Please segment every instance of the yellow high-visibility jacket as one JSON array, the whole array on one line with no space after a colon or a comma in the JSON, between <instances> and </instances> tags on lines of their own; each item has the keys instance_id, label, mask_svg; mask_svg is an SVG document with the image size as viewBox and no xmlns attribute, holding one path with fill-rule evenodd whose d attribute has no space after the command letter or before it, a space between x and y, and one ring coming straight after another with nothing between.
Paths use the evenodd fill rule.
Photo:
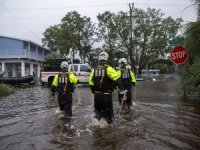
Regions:
<instances>
[{"instance_id":1,"label":"yellow high-visibility jacket","mask_svg":"<svg viewBox=\"0 0 200 150\"><path fill-rule=\"evenodd\" d=\"M78 79L73 73L67 72L69 75L69 79L70 83L75 84L79 83L78 82ZM57 87L59 82L58 81L58 75L60 74L57 74L54 78L53 82L52 83L53 86Z\"/></svg>"},{"instance_id":2,"label":"yellow high-visibility jacket","mask_svg":"<svg viewBox=\"0 0 200 150\"><path fill-rule=\"evenodd\" d=\"M111 80L115 81L121 77L117 74L117 73L114 68L108 65L106 65L106 69L108 69L106 71L107 75ZM95 70L94 68L90 74L89 78L89 82L88 80L90 86L94 86L94 81L93 80L94 74L94 70Z\"/></svg>"},{"instance_id":3,"label":"yellow high-visibility jacket","mask_svg":"<svg viewBox=\"0 0 200 150\"><path fill-rule=\"evenodd\" d=\"M129 74L130 72L131 83L135 83L136 85L136 79L133 72L132 73L131 69L125 69L127 70L128 70ZM117 72L117 74L121 77L122 76L122 72L124 69L119 69Z\"/></svg>"}]
</instances>

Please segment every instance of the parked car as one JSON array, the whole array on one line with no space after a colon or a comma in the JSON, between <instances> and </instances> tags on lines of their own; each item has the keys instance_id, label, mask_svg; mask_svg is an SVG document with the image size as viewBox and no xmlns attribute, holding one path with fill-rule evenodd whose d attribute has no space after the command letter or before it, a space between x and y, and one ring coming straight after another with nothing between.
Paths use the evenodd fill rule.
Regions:
<instances>
[{"instance_id":1,"label":"parked car","mask_svg":"<svg viewBox=\"0 0 200 150\"><path fill-rule=\"evenodd\" d=\"M50 86L53 80L55 75L59 73L61 71L60 67L60 63L64 60L58 59L60 60L49 60L44 63L43 70L41 70L40 75L40 80L42 84L42 85L47 84ZM77 62L69 64L68 72L72 72L77 76L79 80L79 84L88 84L88 80L91 70L91 66L89 64L83 63L78 63Z\"/></svg>"}]
</instances>

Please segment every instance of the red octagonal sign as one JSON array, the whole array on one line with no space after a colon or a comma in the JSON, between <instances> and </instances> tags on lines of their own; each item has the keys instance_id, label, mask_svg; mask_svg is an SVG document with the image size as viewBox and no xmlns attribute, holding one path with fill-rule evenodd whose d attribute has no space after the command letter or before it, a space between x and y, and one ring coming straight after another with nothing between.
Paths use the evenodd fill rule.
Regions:
<instances>
[{"instance_id":1,"label":"red octagonal sign","mask_svg":"<svg viewBox=\"0 0 200 150\"><path fill-rule=\"evenodd\" d=\"M170 58L172 62L174 62L176 64L184 64L186 61L188 57L188 53L187 49L182 46L177 46L175 47L174 47L170 54Z\"/></svg>"}]
</instances>

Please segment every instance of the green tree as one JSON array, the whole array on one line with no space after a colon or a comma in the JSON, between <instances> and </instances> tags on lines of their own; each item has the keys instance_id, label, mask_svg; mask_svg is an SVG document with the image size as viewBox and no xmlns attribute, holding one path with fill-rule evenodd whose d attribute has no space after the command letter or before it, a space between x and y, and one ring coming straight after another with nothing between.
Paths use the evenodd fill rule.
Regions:
<instances>
[{"instance_id":1,"label":"green tree","mask_svg":"<svg viewBox=\"0 0 200 150\"><path fill-rule=\"evenodd\" d=\"M200 0L190 0L193 1L193 4L191 4L196 7L197 15L197 20L200 21ZM189 7L192 5L189 6L187 7Z\"/></svg>"},{"instance_id":2,"label":"green tree","mask_svg":"<svg viewBox=\"0 0 200 150\"><path fill-rule=\"evenodd\" d=\"M99 32L98 36L102 41L104 43L103 45L103 49L108 52L110 61L111 60L116 59L115 54L116 53L120 50L119 45L118 33L116 31L116 19L115 21L116 16L115 14L110 12L111 11L107 11L102 14L100 14L97 16L98 20L98 28Z\"/></svg>"},{"instance_id":3,"label":"green tree","mask_svg":"<svg viewBox=\"0 0 200 150\"><path fill-rule=\"evenodd\" d=\"M43 46L48 48L53 51L59 50L59 46L60 36L61 30L60 25L53 25L55 26L51 26L45 30L44 34L43 32L44 38L42 38L42 40Z\"/></svg>"},{"instance_id":4,"label":"green tree","mask_svg":"<svg viewBox=\"0 0 200 150\"><path fill-rule=\"evenodd\" d=\"M146 12L140 9L136 9L134 10L135 14L134 17L135 21L134 38L133 40L135 53L134 51L135 57L136 62L139 67L139 72L147 64L151 61L160 57L162 58L165 56L166 52L169 52L168 42L170 38L174 37L178 31L180 24L182 20L179 18L175 20L170 17L164 18L164 14L159 10L148 8Z\"/></svg>"},{"instance_id":5,"label":"green tree","mask_svg":"<svg viewBox=\"0 0 200 150\"><path fill-rule=\"evenodd\" d=\"M96 40L94 37L95 33L95 24L91 22L91 19L86 17L84 17L84 28L82 28L82 31L80 35L80 40L79 47L81 59L82 59L84 63L86 60L86 58L88 58L90 53L92 50L92 46Z\"/></svg>"},{"instance_id":6,"label":"green tree","mask_svg":"<svg viewBox=\"0 0 200 150\"><path fill-rule=\"evenodd\" d=\"M73 58L74 58L75 53L79 52L81 58L85 61L86 57L90 51L91 49L91 47L94 41L92 37L94 36L94 24L92 23L90 18L86 17L82 17L75 11L71 12L69 12L62 20L61 26L63 33L62 31L63 45L62 50L68 53L70 49L72 50Z\"/></svg>"},{"instance_id":7,"label":"green tree","mask_svg":"<svg viewBox=\"0 0 200 150\"><path fill-rule=\"evenodd\" d=\"M86 17L82 17L78 12L74 11L67 13L62 19L60 24L58 25L52 26L46 29L44 33L44 37L42 41L44 46L45 45L51 50L56 51L54 50L59 50L61 54L69 54L70 50L72 52L72 56L74 60L74 58L76 53L79 53L84 62L86 58L91 50L92 45L94 42L93 35L94 37L94 32L95 28L93 23L92 23L90 18Z\"/></svg>"},{"instance_id":8,"label":"green tree","mask_svg":"<svg viewBox=\"0 0 200 150\"><path fill-rule=\"evenodd\" d=\"M190 22L186 28L186 33L185 31L186 36L185 41L185 47L188 49L189 53L189 60L187 64L183 66L183 72L182 76L183 80L183 86L185 91L189 94L200 95L200 58L200 42L199 44L200 36L200 21L192 23L191 24Z\"/></svg>"},{"instance_id":9,"label":"green tree","mask_svg":"<svg viewBox=\"0 0 200 150\"><path fill-rule=\"evenodd\" d=\"M175 36L180 26L182 20L179 18L175 20L170 17L164 18L164 14L159 10L149 8L145 11L141 9L134 9L132 10L133 14L133 18L131 18L134 22L134 26L132 31L133 37L132 41L130 41L130 36L131 32L130 27L130 16L128 12L119 12L117 15L113 13L107 11L102 14L98 15L99 25L99 30L104 41L105 42L104 47L111 52L111 59L115 59L114 53L119 51L123 51L128 58L130 62L132 67L136 70L135 66L139 66L139 71L144 68L147 63L159 57L164 57L165 53L169 51L168 43L169 39Z\"/></svg>"}]
</instances>

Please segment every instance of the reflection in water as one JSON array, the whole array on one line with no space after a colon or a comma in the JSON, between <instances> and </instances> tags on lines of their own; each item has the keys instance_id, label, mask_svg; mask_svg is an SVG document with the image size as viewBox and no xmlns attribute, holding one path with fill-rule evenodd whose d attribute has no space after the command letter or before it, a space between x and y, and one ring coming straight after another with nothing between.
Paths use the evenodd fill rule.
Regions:
<instances>
[{"instance_id":1,"label":"reflection in water","mask_svg":"<svg viewBox=\"0 0 200 150\"><path fill-rule=\"evenodd\" d=\"M35 87L18 88L16 94L6 97L0 99L0 141L1 149L57 149L61 150L68 149L95 149L100 150L105 149L135 149L139 150L150 149L199 149L200 145L200 102L189 99L182 98L182 92L177 80L169 79L171 80L159 80L142 82L137 85L134 98L136 105L134 105L130 111L126 110L121 111L117 98L117 91L114 92L113 101L115 118L113 124L108 126L104 126L100 123L98 126L92 125L94 104L93 103L93 95L88 87L79 87L77 92L74 93L73 108L73 117L69 119L63 117L62 112L58 112L58 107L57 100L51 96L50 89L46 87L34 86Z\"/></svg>"}]
</instances>

